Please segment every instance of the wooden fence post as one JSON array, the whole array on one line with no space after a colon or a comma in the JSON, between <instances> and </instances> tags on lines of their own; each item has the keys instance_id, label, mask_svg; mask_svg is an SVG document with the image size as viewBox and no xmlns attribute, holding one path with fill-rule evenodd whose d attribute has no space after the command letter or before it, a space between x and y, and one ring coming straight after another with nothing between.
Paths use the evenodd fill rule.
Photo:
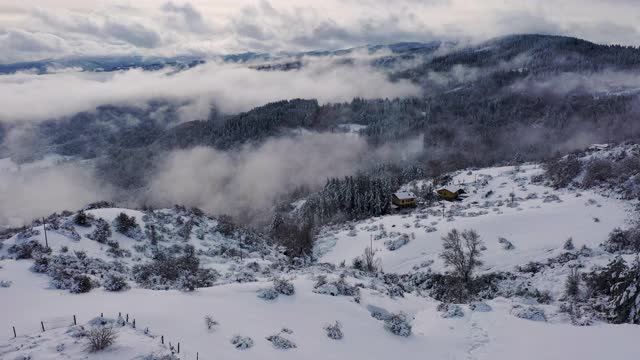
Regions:
<instances>
[{"instance_id":1,"label":"wooden fence post","mask_svg":"<svg viewBox=\"0 0 640 360\"><path fill-rule=\"evenodd\" d=\"M178 341L177 346L177 352L179 355L180 351L180 344Z\"/></svg>"},{"instance_id":2,"label":"wooden fence post","mask_svg":"<svg viewBox=\"0 0 640 360\"><path fill-rule=\"evenodd\" d=\"M41 325L43 333L45 330L45 329L43 321L41 321Z\"/></svg>"},{"instance_id":3,"label":"wooden fence post","mask_svg":"<svg viewBox=\"0 0 640 360\"><path fill-rule=\"evenodd\" d=\"M132 325L135 330L136 326L136 322L134 317L132 324Z\"/></svg>"},{"instance_id":4,"label":"wooden fence post","mask_svg":"<svg viewBox=\"0 0 640 360\"><path fill-rule=\"evenodd\" d=\"M197 351L196 356L196 360L199 360L199 354Z\"/></svg>"},{"instance_id":5,"label":"wooden fence post","mask_svg":"<svg viewBox=\"0 0 640 360\"><path fill-rule=\"evenodd\" d=\"M74 326L75 325L77 325L76 316L77 315L73 315Z\"/></svg>"},{"instance_id":6,"label":"wooden fence post","mask_svg":"<svg viewBox=\"0 0 640 360\"><path fill-rule=\"evenodd\" d=\"M165 345L164 344L164 337L165 336L161 335L161 344Z\"/></svg>"},{"instance_id":7,"label":"wooden fence post","mask_svg":"<svg viewBox=\"0 0 640 360\"><path fill-rule=\"evenodd\" d=\"M103 313L102 314L101 312L100 317L103 318Z\"/></svg>"},{"instance_id":8,"label":"wooden fence post","mask_svg":"<svg viewBox=\"0 0 640 360\"><path fill-rule=\"evenodd\" d=\"M126 323L129 323L129 315L127 312L126 317Z\"/></svg>"},{"instance_id":9,"label":"wooden fence post","mask_svg":"<svg viewBox=\"0 0 640 360\"><path fill-rule=\"evenodd\" d=\"M17 336L15 326L12 326L14 335L14 338L18 337Z\"/></svg>"}]
</instances>

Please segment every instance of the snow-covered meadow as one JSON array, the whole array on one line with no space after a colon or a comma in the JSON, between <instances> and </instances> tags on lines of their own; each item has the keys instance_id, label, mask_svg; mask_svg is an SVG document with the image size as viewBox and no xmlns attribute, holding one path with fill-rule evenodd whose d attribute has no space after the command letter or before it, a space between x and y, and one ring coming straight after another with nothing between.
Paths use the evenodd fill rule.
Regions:
<instances>
[{"instance_id":1,"label":"snow-covered meadow","mask_svg":"<svg viewBox=\"0 0 640 360\"><path fill-rule=\"evenodd\" d=\"M318 236L315 249L317 261L309 266L282 266L279 251L268 246L243 248L243 237L228 237L218 230L218 220L192 217L195 226L185 239L166 238L166 246L189 243L197 249L201 265L221 273L214 286L190 291L146 289L129 280L131 289L114 293L99 287L81 295L50 287L50 277L30 271L33 260L0 259L0 279L10 285L0 289L0 358L5 359L141 359L152 353L168 353L168 342L181 344L180 359L281 359L384 359L394 357L410 359L600 359L613 356L617 359L637 359L638 351L634 340L640 336L640 325L612 325L597 320L585 326L574 326L568 316L558 309L566 277L575 265L586 270L606 263L614 257L599 247L615 227L626 227L633 219L634 202L618 199L615 194L571 189L556 190L531 180L542 171L537 164L519 167L502 167L460 172L451 177L449 190L465 189L469 197L457 203L436 204L333 227L325 227ZM508 272L532 262L544 263L568 252L576 256L553 262L537 273L522 272L501 283L499 296L476 305L452 305L443 312L439 302L418 290L393 296L381 276L372 276L348 269L351 263L372 242L385 273L444 272L446 268L439 257L442 247L441 237L452 229L476 229L486 246L479 273ZM81 325L102 313L109 318L121 313L136 319L137 332L126 326L118 330L118 340L110 350L93 354L82 350L86 339L72 339L61 329L42 332L40 322L53 318L76 316ZM48 244L56 252L65 245L68 252L83 251L90 257L113 260L108 246L86 238L96 227L73 227L81 238L74 240L62 231L47 231ZM151 260L152 254L139 246L145 241L114 232L112 238L131 255L117 259L129 267ZM343 272L346 283L357 287L359 294L331 296L318 290L319 276L324 275L330 281L337 281ZM86 212L111 224L121 211L134 218L143 230L149 219L144 212L124 209L106 208ZM290 279L296 293L266 300L256 296L261 290L272 287L273 278ZM412 331L408 337L398 336L385 327L385 314L405 314ZM169 223L159 233L176 234L188 218L169 209L160 211L156 220L165 216ZM551 300L542 304L514 289L524 285L548 293ZM279 349L265 338L277 334L295 343L295 349ZM344 337L338 341L328 337L324 327L339 321ZM231 341L237 335L252 338L253 347L239 350ZM1 252L6 258L8 247L21 241L17 235L5 241ZM42 224L31 238L44 243ZM565 250L566 239L572 238L576 250ZM217 323L209 328L204 316L210 316ZM250 270L253 278L246 280L241 274ZM12 325L17 328L18 337L13 339ZM160 345L159 334L164 336L165 346ZM151 336L139 333L148 327ZM405 240L389 246L396 239Z\"/></svg>"}]
</instances>

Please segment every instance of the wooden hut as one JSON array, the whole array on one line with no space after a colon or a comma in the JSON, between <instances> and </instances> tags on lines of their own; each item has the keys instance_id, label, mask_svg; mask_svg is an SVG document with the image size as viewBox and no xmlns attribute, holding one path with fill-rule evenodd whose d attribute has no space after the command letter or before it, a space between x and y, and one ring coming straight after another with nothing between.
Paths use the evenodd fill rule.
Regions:
<instances>
[{"instance_id":1,"label":"wooden hut","mask_svg":"<svg viewBox=\"0 0 640 360\"><path fill-rule=\"evenodd\" d=\"M417 202L416 197L412 192L406 191L398 191L392 195L392 203L399 207L412 207L416 206Z\"/></svg>"}]
</instances>

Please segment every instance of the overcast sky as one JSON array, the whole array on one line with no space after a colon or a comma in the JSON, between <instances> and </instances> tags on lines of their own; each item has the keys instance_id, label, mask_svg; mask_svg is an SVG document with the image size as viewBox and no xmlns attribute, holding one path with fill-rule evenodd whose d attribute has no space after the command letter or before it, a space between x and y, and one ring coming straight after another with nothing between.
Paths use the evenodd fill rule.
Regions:
<instances>
[{"instance_id":1,"label":"overcast sky","mask_svg":"<svg viewBox=\"0 0 640 360\"><path fill-rule=\"evenodd\" d=\"M638 46L640 42L640 0L302 0L193 0L189 1L143 0L131 1L105 0L0 0L0 63L75 55L136 54L146 55L219 54L249 51L268 52L342 48L367 44L377 44L404 41L455 40L481 40L500 35L531 32L570 35L601 43L617 43Z\"/></svg>"}]
</instances>

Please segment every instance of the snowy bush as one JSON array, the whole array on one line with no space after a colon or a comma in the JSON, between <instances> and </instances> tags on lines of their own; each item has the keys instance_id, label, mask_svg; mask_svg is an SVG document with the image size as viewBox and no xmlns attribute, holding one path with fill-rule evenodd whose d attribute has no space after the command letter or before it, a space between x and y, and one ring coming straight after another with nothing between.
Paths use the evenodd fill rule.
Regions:
<instances>
[{"instance_id":1,"label":"snowy bush","mask_svg":"<svg viewBox=\"0 0 640 360\"><path fill-rule=\"evenodd\" d=\"M394 251L400 248L409 243L410 240L408 235L407 234L403 234L402 236L396 239L392 240L388 240L384 242L384 243L386 247L389 251Z\"/></svg>"},{"instance_id":2,"label":"snowy bush","mask_svg":"<svg viewBox=\"0 0 640 360\"><path fill-rule=\"evenodd\" d=\"M492 311L492 310L491 306L486 303L482 302L474 302L470 304L469 305L469 309L475 312L488 312Z\"/></svg>"},{"instance_id":3,"label":"snowy bush","mask_svg":"<svg viewBox=\"0 0 640 360\"><path fill-rule=\"evenodd\" d=\"M617 252L630 253L636 253L640 252L640 225L636 225L626 230L622 230L618 228L614 229L609 235L608 239L603 245L605 251L613 253Z\"/></svg>"},{"instance_id":4,"label":"snowy bush","mask_svg":"<svg viewBox=\"0 0 640 360\"><path fill-rule=\"evenodd\" d=\"M36 240L28 240L28 241L17 243L11 246L7 250L7 252L15 257L15 259L30 259L39 254L47 254L51 252L51 250L42 245Z\"/></svg>"},{"instance_id":5,"label":"snowy bush","mask_svg":"<svg viewBox=\"0 0 640 360\"><path fill-rule=\"evenodd\" d=\"M267 289L262 289L258 290L257 294L258 298L260 298L266 300L273 300L277 298L279 294L274 288L265 288Z\"/></svg>"},{"instance_id":6,"label":"snowy bush","mask_svg":"<svg viewBox=\"0 0 640 360\"><path fill-rule=\"evenodd\" d=\"M398 313L392 314L388 318L384 320L384 328L394 334L400 336L407 337L411 335L412 331L412 327L408 320L407 316L403 313Z\"/></svg>"},{"instance_id":7,"label":"snowy bush","mask_svg":"<svg viewBox=\"0 0 640 360\"><path fill-rule=\"evenodd\" d=\"M554 194L552 194L545 196L543 199L543 203L558 202L562 202L562 201L559 196Z\"/></svg>"},{"instance_id":8,"label":"snowy bush","mask_svg":"<svg viewBox=\"0 0 640 360\"><path fill-rule=\"evenodd\" d=\"M253 340L250 337L237 335L230 340L231 344L235 346L235 348L239 350L243 350L251 348L254 344Z\"/></svg>"},{"instance_id":9,"label":"snowy bush","mask_svg":"<svg viewBox=\"0 0 640 360\"><path fill-rule=\"evenodd\" d=\"M341 295L342 296L356 296L360 293L360 289L347 283L345 277L341 275L337 281L327 282L318 282L314 288L313 292L320 294L335 296Z\"/></svg>"},{"instance_id":10,"label":"snowy bush","mask_svg":"<svg viewBox=\"0 0 640 360\"><path fill-rule=\"evenodd\" d=\"M12 281L6 280L0 280L0 288L8 288L12 285Z\"/></svg>"},{"instance_id":11,"label":"snowy bush","mask_svg":"<svg viewBox=\"0 0 640 360\"><path fill-rule=\"evenodd\" d=\"M280 349L286 350L287 349L297 348L297 345L291 340L283 336L282 336L280 332L279 334L271 335L265 338L272 343L275 348Z\"/></svg>"},{"instance_id":12,"label":"snowy bush","mask_svg":"<svg viewBox=\"0 0 640 360\"><path fill-rule=\"evenodd\" d=\"M280 294L288 296L294 295L295 291L294 285L289 281L285 279L281 279L279 278L274 280L274 284L273 289Z\"/></svg>"},{"instance_id":13,"label":"snowy bush","mask_svg":"<svg viewBox=\"0 0 640 360\"><path fill-rule=\"evenodd\" d=\"M136 282L145 287L153 289L164 289L173 288L190 291L197 288L214 286L213 285L220 275L216 270L200 268L200 261L196 253L195 248L191 245L185 245L184 247L166 248L158 248L154 253L154 261L145 264L135 265L132 270L133 277ZM174 255L177 252L182 252L179 256Z\"/></svg>"},{"instance_id":14,"label":"snowy bush","mask_svg":"<svg viewBox=\"0 0 640 360\"><path fill-rule=\"evenodd\" d=\"M524 319L534 321L546 321L546 315L542 309L535 306L527 306L515 305L510 312L513 316Z\"/></svg>"},{"instance_id":15,"label":"snowy bush","mask_svg":"<svg viewBox=\"0 0 640 360\"><path fill-rule=\"evenodd\" d=\"M205 324L208 330L211 330L216 326L220 324L210 315L206 315L204 318Z\"/></svg>"},{"instance_id":16,"label":"snowy bush","mask_svg":"<svg viewBox=\"0 0 640 360\"><path fill-rule=\"evenodd\" d=\"M87 332L86 336L88 340L88 351L93 352L101 351L114 344L117 336L117 334L114 328L105 326L95 327L91 329Z\"/></svg>"},{"instance_id":17,"label":"snowy bush","mask_svg":"<svg viewBox=\"0 0 640 360\"><path fill-rule=\"evenodd\" d=\"M385 309L374 305L369 304L368 306L367 304L367 309L372 317L378 320L385 320L391 318L392 314Z\"/></svg>"},{"instance_id":18,"label":"snowy bush","mask_svg":"<svg viewBox=\"0 0 640 360\"><path fill-rule=\"evenodd\" d=\"M510 241L503 237L499 237L498 240L499 243L502 244L504 250L511 250L515 248L515 247Z\"/></svg>"},{"instance_id":19,"label":"snowy bush","mask_svg":"<svg viewBox=\"0 0 640 360\"><path fill-rule=\"evenodd\" d=\"M129 289L129 286L124 276L120 274L114 272L110 272L106 274L102 283L103 288L108 291L115 291L113 292L121 291Z\"/></svg>"},{"instance_id":20,"label":"snowy bush","mask_svg":"<svg viewBox=\"0 0 640 360\"><path fill-rule=\"evenodd\" d=\"M33 228L28 228L20 232L16 235L17 240L24 240L40 235L40 231Z\"/></svg>"},{"instance_id":21,"label":"snowy bush","mask_svg":"<svg viewBox=\"0 0 640 360\"><path fill-rule=\"evenodd\" d=\"M441 317L444 318L456 318L463 317L464 313L459 305L442 303L438 307L438 311L442 311Z\"/></svg>"},{"instance_id":22,"label":"snowy bush","mask_svg":"<svg viewBox=\"0 0 640 360\"><path fill-rule=\"evenodd\" d=\"M562 188L568 186L579 174L581 170L581 164L576 155L571 154L563 158L555 159L550 160L544 164L545 175L553 187L558 188Z\"/></svg>"},{"instance_id":23,"label":"snowy bush","mask_svg":"<svg viewBox=\"0 0 640 360\"><path fill-rule=\"evenodd\" d=\"M108 239L112 236L111 228L109 224L104 219L100 218L94 221L95 228L92 233L88 234L87 237L92 240L96 241L100 243L107 243Z\"/></svg>"},{"instance_id":24,"label":"snowy bush","mask_svg":"<svg viewBox=\"0 0 640 360\"><path fill-rule=\"evenodd\" d=\"M327 324L324 328L328 337L331 339L335 340L339 340L343 338L343 334L341 329L341 325L337 320L335 323L328 325Z\"/></svg>"},{"instance_id":25,"label":"snowy bush","mask_svg":"<svg viewBox=\"0 0 640 360\"><path fill-rule=\"evenodd\" d=\"M81 237L77 232L75 229L74 225L70 222L66 222L59 226L59 228L55 231L62 235L75 241L80 241Z\"/></svg>"},{"instance_id":26,"label":"snowy bush","mask_svg":"<svg viewBox=\"0 0 640 360\"><path fill-rule=\"evenodd\" d=\"M85 227L90 227L94 219L93 215L89 214L87 214L83 211L81 210L75 215L73 219L73 223L78 226Z\"/></svg>"},{"instance_id":27,"label":"snowy bush","mask_svg":"<svg viewBox=\"0 0 640 360\"><path fill-rule=\"evenodd\" d=\"M573 241L573 240L570 236L565 242L563 246L563 249L569 251L574 250L575 248Z\"/></svg>"},{"instance_id":28,"label":"snowy bush","mask_svg":"<svg viewBox=\"0 0 640 360\"><path fill-rule=\"evenodd\" d=\"M85 275L75 275L72 279L70 288L69 289L71 293L87 293L92 289L93 285L91 280L92 279Z\"/></svg>"},{"instance_id":29,"label":"snowy bush","mask_svg":"<svg viewBox=\"0 0 640 360\"><path fill-rule=\"evenodd\" d=\"M602 269L595 269L586 276L586 282L592 295L597 299L606 304L605 315L614 323L625 323L640 324L640 259L637 257L629 267L622 257L617 257Z\"/></svg>"}]
</instances>

